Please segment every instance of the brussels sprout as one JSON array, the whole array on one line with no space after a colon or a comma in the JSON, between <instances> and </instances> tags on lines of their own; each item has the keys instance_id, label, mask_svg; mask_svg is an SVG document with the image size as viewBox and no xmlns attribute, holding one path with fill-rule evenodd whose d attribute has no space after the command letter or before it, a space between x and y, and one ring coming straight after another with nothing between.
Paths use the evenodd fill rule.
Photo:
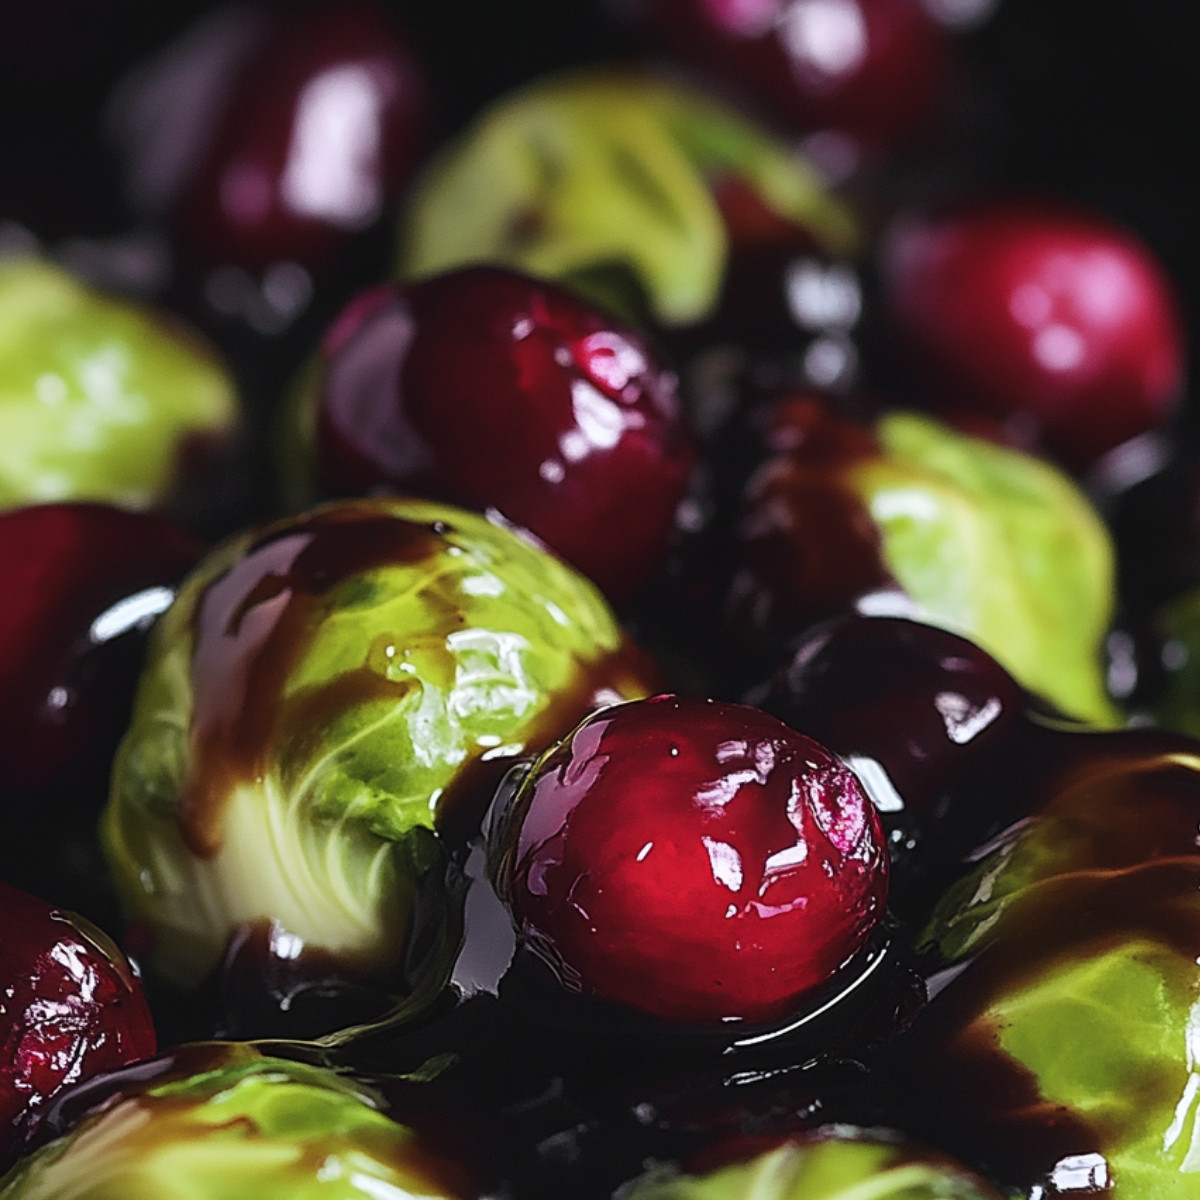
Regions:
<instances>
[{"instance_id":1,"label":"brussels sprout","mask_svg":"<svg viewBox=\"0 0 1200 1200\"><path fill-rule=\"evenodd\" d=\"M946 966L945 983L915 1027L915 1045L938 1098L961 1122L966 1112L997 1159L1011 1160L1013 1147L1020 1147L1022 1185L1064 1190L1068 1176L1119 1200L1185 1200L1200 1189L1200 864L1194 817L1200 805L1200 755L1183 752L1149 752L1134 734L1105 735L1083 769L1069 772L1041 811L1009 832L941 901L925 934Z\"/></svg>"},{"instance_id":2,"label":"brussels sprout","mask_svg":"<svg viewBox=\"0 0 1200 1200\"><path fill-rule=\"evenodd\" d=\"M381 1113L372 1093L348 1078L326 1069L264 1055L248 1045L215 1044L185 1048L178 1058L196 1068L195 1073L169 1069L143 1084L125 1087L89 1112L70 1133L42 1147L0 1180L0 1200L238 1200L413 1200L476 1195L467 1189L459 1169L435 1157L414 1132Z\"/></svg>"},{"instance_id":3,"label":"brussels sprout","mask_svg":"<svg viewBox=\"0 0 1200 1200\"><path fill-rule=\"evenodd\" d=\"M616 265L636 279L655 318L667 325L686 324L709 315L718 298L728 248L726 230L709 181L730 174L746 182L769 211L812 232L832 253L848 251L857 237L851 218L794 150L716 101L677 82L634 71L595 69L541 81L497 103L438 157L419 184L402 233L401 275L423 277L472 263L489 262L585 287L588 278Z\"/></svg>"},{"instance_id":4,"label":"brussels sprout","mask_svg":"<svg viewBox=\"0 0 1200 1200\"><path fill-rule=\"evenodd\" d=\"M880 533L883 557L894 578L934 621L975 640L1031 690L1044 696L1069 714L1104 724L1118 724L1116 711L1105 691L1101 652L1114 605L1113 550L1103 523L1082 493L1067 477L1040 459L959 434L939 422L910 413L886 415L875 427L885 457L861 466L856 482Z\"/></svg>"},{"instance_id":5,"label":"brussels sprout","mask_svg":"<svg viewBox=\"0 0 1200 1200\"><path fill-rule=\"evenodd\" d=\"M693 1175L655 1171L623 1192L621 1200L868 1200L999 1200L999 1194L974 1173L944 1156L876 1134L840 1128L790 1140L776 1147L701 1174Z\"/></svg>"},{"instance_id":6,"label":"brussels sprout","mask_svg":"<svg viewBox=\"0 0 1200 1200\"><path fill-rule=\"evenodd\" d=\"M0 257L0 508L39 502L87 499L139 510L162 505L180 483L180 470L190 443L227 438L238 424L236 397L229 374L208 349L165 318L121 300L95 292L60 269L35 257Z\"/></svg>"},{"instance_id":7,"label":"brussels sprout","mask_svg":"<svg viewBox=\"0 0 1200 1200\"><path fill-rule=\"evenodd\" d=\"M299 947L320 952L347 970L373 978L393 976L404 959L421 887L435 886L445 865L442 832L474 829L509 760L558 737L596 704L643 695L651 688L645 666L593 585L512 529L450 506L395 498L335 503L232 539L201 564L155 629L130 728L118 753L101 836L127 912L157 931L153 966L180 987L192 987L214 967L234 930L269 920Z\"/></svg>"},{"instance_id":8,"label":"brussels sprout","mask_svg":"<svg viewBox=\"0 0 1200 1200\"><path fill-rule=\"evenodd\" d=\"M747 484L739 537L744 566L735 579L731 600L761 625L781 630L857 606L873 591L901 614L949 629L984 648L1027 689L1038 694L1070 716L1100 724L1118 724L1117 712L1106 693L1102 650L1114 603L1114 554L1106 528L1079 488L1044 460L957 431L933 418L899 410L886 413L868 430L805 398L780 404L772 414L776 450Z\"/></svg>"}]
</instances>

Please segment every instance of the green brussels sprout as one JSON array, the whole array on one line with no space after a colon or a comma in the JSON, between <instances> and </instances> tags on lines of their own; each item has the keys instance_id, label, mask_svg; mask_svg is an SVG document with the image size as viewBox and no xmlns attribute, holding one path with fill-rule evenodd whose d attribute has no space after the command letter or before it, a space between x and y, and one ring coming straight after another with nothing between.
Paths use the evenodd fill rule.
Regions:
<instances>
[{"instance_id":1,"label":"green brussels sprout","mask_svg":"<svg viewBox=\"0 0 1200 1200\"><path fill-rule=\"evenodd\" d=\"M137 510L163 506L178 486L185 458L199 443L229 439L239 421L236 396L230 375L207 347L162 315L93 290L59 268L32 256L0 257L0 507L65 500L102 501Z\"/></svg>"},{"instance_id":2,"label":"green brussels sprout","mask_svg":"<svg viewBox=\"0 0 1200 1200\"><path fill-rule=\"evenodd\" d=\"M1063 473L1041 460L980 439L960 435L939 422L909 412L885 415L875 428L885 457L862 465L855 480L880 534L884 561L905 592L937 622L970 637L1000 661L1027 688L1046 697L1070 715L1105 725L1119 722L1105 687L1102 649L1114 606L1114 554L1105 526L1082 492Z\"/></svg>"},{"instance_id":3,"label":"green brussels sprout","mask_svg":"<svg viewBox=\"0 0 1200 1200\"><path fill-rule=\"evenodd\" d=\"M0 1200L238 1200L251 1195L258 1200L409 1200L471 1197L460 1169L436 1157L412 1130L384 1115L373 1092L332 1070L264 1055L250 1046L229 1043L186 1047L177 1056L196 1071L169 1070L140 1085L125 1087L86 1115L71 1132L39 1149L0 1179Z\"/></svg>"},{"instance_id":4,"label":"green brussels sprout","mask_svg":"<svg viewBox=\"0 0 1200 1200\"><path fill-rule=\"evenodd\" d=\"M622 1193L622 1200L868 1200L999 1200L999 1193L974 1173L945 1156L875 1133L838 1128L791 1139L773 1148L700 1174L689 1175L671 1171L654 1171Z\"/></svg>"},{"instance_id":5,"label":"green brussels sprout","mask_svg":"<svg viewBox=\"0 0 1200 1200\"><path fill-rule=\"evenodd\" d=\"M916 1022L913 1042L940 1104L975 1126L996 1156L1007 1157L1011 1146L1040 1146L1042 1159L1028 1185L1062 1188L1064 1174L1118 1200L1183 1200L1200 1190L1200 861L1194 834L1200 804L1200 754L1189 748L1152 750L1134 734L1102 735L1097 754L1055 784L1051 798L1034 816L1018 825L942 898L924 935L944 964L947 983Z\"/></svg>"},{"instance_id":6,"label":"green brussels sprout","mask_svg":"<svg viewBox=\"0 0 1200 1200\"><path fill-rule=\"evenodd\" d=\"M588 289L587 282L611 267L623 268L636 280L653 316L664 325L682 325L704 319L715 306L724 274L729 238L710 183L721 176L736 176L747 184L771 213L807 229L832 253L847 252L857 239L853 221L794 150L715 100L679 83L634 70L592 69L540 81L494 104L435 160L419 183L402 229L400 274L419 278L480 261L500 264Z\"/></svg>"},{"instance_id":7,"label":"green brussels sprout","mask_svg":"<svg viewBox=\"0 0 1200 1200\"><path fill-rule=\"evenodd\" d=\"M202 563L155 628L130 727L118 751L101 836L127 914L157 932L152 966L177 987L191 988L213 969L234 932L266 921L300 945L365 978L390 978L405 956L419 894L444 872L446 835L476 828L493 789L514 758L554 740L595 706L652 691L649 670L592 584L513 529L449 506L399 497L331 504L233 538Z\"/></svg>"},{"instance_id":8,"label":"green brussels sprout","mask_svg":"<svg viewBox=\"0 0 1200 1200\"><path fill-rule=\"evenodd\" d=\"M774 418L783 448L769 457L748 483L738 538L744 568L736 575L731 603L758 625L781 630L849 608L874 591L904 615L944 627L979 644L1029 689L1071 717L1106 726L1120 723L1106 689L1102 650L1114 604L1114 554L1107 528L1076 484L1044 460L960 432L930 417L903 411L888 412L868 430L806 400L781 403Z\"/></svg>"}]
</instances>

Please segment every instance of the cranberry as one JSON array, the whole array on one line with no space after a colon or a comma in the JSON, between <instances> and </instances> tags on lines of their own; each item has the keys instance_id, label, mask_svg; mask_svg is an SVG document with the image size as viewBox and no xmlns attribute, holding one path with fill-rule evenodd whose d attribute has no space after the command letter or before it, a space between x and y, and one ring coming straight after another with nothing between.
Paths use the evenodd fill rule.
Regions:
<instances>
[{"instance_id":1,"label":"cranberry","mask_svg":"<svg viewBox=\"0 0 1200 1200\"><path fill-rule=\"evenodd\" d=\"M414 283L385 285L354 300L326 337L314 378L317 474L327 492L346 494L385 488L414 491L477 508L493 507L531 531L618 600L638 589L661 564L674 530L674 515L690 475L694 450L683 420L675 377L635 332L559 287L498 268L472 267Z\"/></svg>"},{"instance_id":2,"label":"cranberry","mask_svg":"<svg viewBox=\"0 0 1200 1200\"><path fill-rule=\"evenodd\" d=\"M0 882L0 1043L0 1159L9 1156L35 1123L42 1108L66 1086L156 1053L156 1034L138 977L115 945L105 935L83 919Z\"/></svg>"},{"instance_id":3,"label":"cranberry","mask_svg":"<svg viewBox=\"0 0 1200 1200\"><path fill-rule=\"evenodd\" d=\"M351 237L373 226L396 202L427 140L427 88L423 70L386 9L369 0L327 1L292 5L244 5L217 13L182 37L117 107L119 129L130 146L130 187L141 206L172 208L180 241L190 256L205 265L234 264L254 273L286 260L318 273L331 267Z\"/></svg>"},{"instance_id":4,"label":"cranberry","mask_svg":"<svg viewBox=\"0 0 1200 1200\"><path fill-rule=\"evenodd\" d=\"M751 706L663 695L599 711L540 759L518 788L500 828L495 880L527 948L555 966L564 984L668 1020L698 1025L775 1021L790 1014L864 947L884 912L889 868L878 815L854 775L822 746Z\"/></svg>"},{"instance_id":5,"label":"cranberry","mask_svg":"<svg viewBox=\"0 0 1200 1200\"><path fill-rule=\"evenodd\" d=\"M720 75L802 131L837 130L870 147L892 148L931 126L947 87L951 47L945 31L917 0L626 0L638 23L666 49Z\"/></svg>"},{"instance_id":6,"label":"cranberry","mask_svg":"<svg viewBox=\"0 0 1200 1200\"><path fill-rule=\"evenodd\" d=\"M855 616L839 617L811 630L772 681L762 701L763 707L794 727L803 729L842 756L866 756L884 767L893 793L881 807L908 809L925 822L943 815L938 803L949 789L979 772L1022 726L1030 702L1025 692L994 659L967 639L933 626L899 618Z\"/></svg>"},{"instance_id":7,"label":"cranberry","mask_svg":"<svg viewBox=\"0 0 1200 1200\"><path fill-rule=\"evenodd\" d=\"M101 773L127 717L140 650L139 636L170 600L176 583L197 560L200 549L171 523L160 517L89 503L59 503L15 509L0 514L0 672L0 786L7 793L60 788L98 761Z\"/></svg>"},{"instance_id":8,"label":"cranberry","mask_svg":"<svg viewBox=\"0 0 1200 1200\"><path fill-rule=\"evenodd\" d=\"M1165 422L1183 392L1184 351L1181 319L1171 285L1152 253L1134 235L1097 213L1029 200L989 200L941 214L899 222L881 249L882 303L897 346L941 397L955 404L972 403L987 414L1031 424L1053 454L1072 470L1085 470L1111 449Z\"/></svg>"}]
</instances>

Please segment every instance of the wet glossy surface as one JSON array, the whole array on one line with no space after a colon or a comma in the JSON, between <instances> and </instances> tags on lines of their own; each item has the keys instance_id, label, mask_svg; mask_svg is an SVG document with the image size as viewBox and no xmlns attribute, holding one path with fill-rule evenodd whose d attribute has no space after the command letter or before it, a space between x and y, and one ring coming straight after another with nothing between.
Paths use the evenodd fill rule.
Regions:
<instances>
[{"instance_id":1,"label":"wet glossy surface","mask_svg":"<svg viewBox=\"0 0 1200 1200\"><path fill-rule=\"evenodd\" d=\"M208 587L197 613L193 659L194 699L191 739L195 767L179 800L180 823L195 854L212 855L220 847L221 803L236 782L260 778L288 733L299 722L321 728L345 706L379 695L400 698L412 686L365 667L339 676L316 694L309 689L285 704L284 686L308 647L329 593L352 576L387 565L402 565L435 558L444 547L436 529L364 507L348 506L307 517L266 535Z\"/></svg>"},{"instance_id":2,"label":"wet glossy surface","mask_svg":"<svg viewBox=\"0 0 1200 1200\"><path fill-rule=\"evenodd\" d=\"M167 519L81 502L19 508L0 514L0 641L0 770L3 791L10 795L62 786L89 765L102 777L127 717L145 632L171 601L176 584L199 557L201 547Z\"/></svg>"},{"instance_id":3,"label":"wet glossy surface","mask_svg":"<svg viewBox=\"0 0 1200 1200\"><path fill-rule=\"evenodd\" d=\"M630 595L660 567L673 533L676 512L696 453L684 419L675 376L637 332L555 287L494 268L471 268L418 283L385 287L355 300L327 335L310 395L316 408L314 457L318 480L328 494L353 494L382 488L428 494L480 509L491 507L528 528L617 600Z\"/></svg>"},{"instance_id":4,"label":"wet glossy surface","mask_svg":"<svg viewBox=\"0 0 1200 1200\"><path fill-rule=\"evenodd\" d=\"M944 630L898 618L853 616L833 619L803 637L790 659L755 696L757 702L796 729L802 729L845 759L862 780L884 821L894 865L892 904L895 911L923 913L937 884L958 871L961 858L1023 809L1025 795L1005 764L1027 731L1030 697L989 657L971 643Z\"/></svg>"},{"instance_id":5,"label":"wet glossy surface","mask_svg":"<svg viewBox=\"0 0 1200 1200\"><path fill-rule=\"evenodd\" d=\"M182 1160L197 1194L235 1194L250 1188L267 1197L290 1195L297 1188L315 1197L423 1197L462 1200L478 1195L478 1184L461 1158L446 1155L432 1139L383 1115L380 1095L328 1069L320 1054L286 1043L260 1046L218 1041L189 1045L93 1081L55 1107L49 1118L53 1128L79 1134L20 1168L29 1172L10 1179L15 1195L61 1194L79 1189L114 1195L149 1195L177 1178Z\"/></svg>"},{"instance_id":6,"label":"wet glossy surface","mask_svg":"<svg viewBox=\"0 0 1200 1200\"><path fill-rule=\"evenodd\" d=\"M868 508L853 484L852 470L860 464L883 457L883 450L869 426L840 416L830 398L811 391L788 397L764 408L759 434L762 448L759 464L744 487L734 539L734 571L729 591L730 610L760 631L802 627L805 623L845 610L861 595L895 585L884 562L880 534Z\"/></svg>"},{"instance_id":7,"label":"wet glossy surface","mask_svg":"<svg viewBox=\"0 0 1200 1200\"><path fill-rule=\"evenodd\" d=\"M1137 435L1164 425L1182 395L1185 360L1181 315L1171 282L1149 250L1116 223L1063 205L1029 200L998 201L898 222L881 248L883 304L900 355L952 404L977 408L1031 430L1055 456L1075 470L1085 470L1106 452Z\"/></svg>"},{"instance_id":8,"label":"wet glossy surface","mask_svg":"<svg viewBox=\"0 0 1200 1200\"><path fill-rule=\"evenodd\" d=\"M0 1036L0 1163L5 1163L21 1138L34 1126L43 1108L66 1086L153 1054L157 1043L151 1013L130 964L110 940L83 919L57 909L4 883L0 883Z\"/></svg>"},{"instance_id":9,"label":"wet glossy surface","mask_svg":"<svg viewBox=\"0 0 1200 1200\"><path fill-rule=\"evenodd\" d=\"M854 777L822 748L754 709L675 697L661 697L601 712L584 723L522 782L495 845L497 888L510 907L526 949L551 964L566 988L615 1000L652 1014L694 1024L777 1019L784 1015L861 949L882 915L887 886L887 867L878 818Z\"/></svg>"},{"instance_id":10,"label":"wet glossy surface","mask_svg":"<svg viewBox=\"0 0 1200 1200\"><path fill-rule=\"evenodd\" d=\"M194 696L190 731L191 761L179 800L179 821L193 852L205 857L219 850L223 810L234 784L259 780L287 745L295 746L356 706L380 699L398 704L415 690L435 683L391 660L414 649L437 659L444 688L456 681L455 635L470 637L478 606L491 594L515 602L491 551L472 546L469 532L458 545L452 508L439 509L448 519L408 519L387 500L334 503L269 527L204 588L196 610L192 673ZM347 583L378 569L426 566L447 597L432 602L439 630L420 624L363 640L361 664L318 684L297 688L292 677ZM557 693L538 696L510 735L542 746L599 703L644 688L643 679L654 675L649 663L630 642L609 651L597 645L593 654L574 659L570 680ZM487 741L459 760L439 802L439 821L446 830L475 821L522 740L494 755L486 754ZM484 578L474 593L454 586L455 558L469 560ZM513 653L543 653L515 634ZM485 640L506 635L488 627L480 633ZM550 601L532 595L531 605L553 607ZM556 609L554 619L569 624L570 617ZM382 588L375 601L395 595ZM363 580L368 602L373 584ZM430 595L441 595L430 581Z\"/></svg>"},{"instance_id":11,"label":"wet glossy surface","mask_svg":"<svg viewBox=\"0 0 1200 1200\"><path fill-rule=\"evenodd\" d=\"M1184 1154L1179 1123L1188 1120L1191 1064L1188 1035L1198 979L1196 965L1200 944L1200 908L1195 899L1200 870L1194 826L1200 805L1200 764L1193 744L1140 742L1136 735L1062 734L1061 753L1079 752L1078 739L1091 740L1090 754L1039 772L1044 799L1030 824L1016 827L1008 841L1042 849L1039 875L990 924L977 953L933 983L933 998L897 1051L902 1062L921 1062L920 1129L938 1128L942 1144L987 1165L1001 1179L1027 1189L1057 1181L1063 1192L1109 1193L1103 1185L1133 1187L1135 1181L1122 1175L1121 1155L1142 1136L1157 1144L1159 1181L1166 1185ZM1028 1048L1037 1021L1048 1022L1046 1037L1057 1039L1061 1060L1043 1050L1045 1080L1022 1065L1009 1045ZM1122 996L1117 972L1122 960L1152 979L1153 1004ZM1131 1005L1125 1030L1129 1049L1111 1042L1088 1063L1087 1042L1100 1045L1118 1022L1122 1004ZM1148 1054L1138 1021L1160 1028L1155 1054ZM1064 1103L1054 1089L1072 1088L1081 1104ZM1110 1103L1095 1107L1098 1089L1109 1089ZM980 892L969 903L987 902Z\"/></svg>"}]
</instances>

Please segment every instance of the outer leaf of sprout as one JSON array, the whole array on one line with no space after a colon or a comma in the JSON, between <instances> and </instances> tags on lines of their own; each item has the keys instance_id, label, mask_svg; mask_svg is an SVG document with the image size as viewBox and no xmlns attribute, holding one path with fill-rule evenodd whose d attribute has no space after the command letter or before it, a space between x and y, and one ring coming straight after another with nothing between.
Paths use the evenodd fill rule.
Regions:
<instances>
[{"instance_id":1,"label":"outer leaf of sprout","mask_svg":"<svg viewBox=\"0 0 1200 1200\"><path fill-rule=\"evenodd\" d=\"M539 82L497 103L435 161L418 187L404 230L400 274L418 278L476 262L492 262L568 283L614 265L633 274L657 319L668 325L703 319L716 302L725 266L727 235L708 181L732 173L749 183L769 210L808 229L833 253L849 251L856 237L852 219L793 150L722 105L681 84L641 73L608 69L584 71Z\"/></svg>"},{"instance_id":2,"label":"outer leaf of sprout","mask_svg":"<svg viewBox=\"0 0 1200 1200\"><path fill-rule=\"evenodd\" d=\"M1200 979L1194 956L1137 931L1119 937L1077 912L1069 949L1057 955L1050 966L1013 985L992 989L970 1026L1030 1075L1042 1100L1089 1122L1103 1142L1103 1169L1115 1200L1189 1200L1200 1187ZM1011 928L1037 929L1076 875L1094 887L1132 885L1170 907L1176 927L1193 927L1200 914L1196 890L1200 864L1179 857L1113 862L1112 837L1104 835L1104 810L1152 792L1151 771L1192 772L1200 788L1200 759L1181 754L1129 762L1078 782L1043 813L1019 826L941 899L923 936L947 964L961 964L1008 940ZM1100 835L1094 844L1082 814L1090 814ZM1022 942L1008 951L1020 955Z\"/></svg>"},{"instance_id":3,"label":"outer leaf of sprout","mask_svg":"<svg viewBox=\"0 0 1200 1200\"><path fill-rule=\"evenodd\" d=\"M792 1141L750 1159L695 1176L669 1172L653 1173L624 1193L621 1200L997 1200L996 1194L973 1174L940 1157L925 1159L900 1144L865 1135L820 1137Z\"/></svg>"},{"instance_id":4,"label":"outer leaf of sprout","mask_svg":"<svg viewBox=\"0 0 1200 1200\"><path fill-rule=\"evenodd\" d=\"M35 258L0 258L0 498L0 507L65 500L94 500L141 510L163 502L174 483L181 449L187 438L228 435L237 422L236 398L230 378L210 352L162 319L132 304L93 291L58 268Z\"/></svg>"},{"instance_id":5,"label":"outer leaf of sprout","mask_svg":"<svg viewBox=\"0 0 1200 1200\"><path fill-rule=\"evenodd\" d=\"M1100 724L1117 724L1117 712L1105 693L1101 650L1112 614L1114 592L1112 543L1098 515L1068 478L1041 460L956 432L934 420L910 413L893 413L880 420L876 430L885 454L854 467L854 486L867 505L880 533L885 564L925 618L975 640L1029 689L1044 696L1069 715Z\"/></svg>"},{"instance_id":6,"label":"outer leaf of sprout","mask_svg":"<svg viewBox=\"0 0 1200 1200\"><path fill-rule=\"evenodd\" d=\"M262 1056L245 1046L231 1051L226 1065L115 1100L88 1116L73 1132L39 1150L0 1181L1 1200L229 1200L252 1195L261 1200L415 1200L455 1195L432 1177L413 1133L376 1110L369 1092L328 1070Z\"/></svg>"}]
</instances>

